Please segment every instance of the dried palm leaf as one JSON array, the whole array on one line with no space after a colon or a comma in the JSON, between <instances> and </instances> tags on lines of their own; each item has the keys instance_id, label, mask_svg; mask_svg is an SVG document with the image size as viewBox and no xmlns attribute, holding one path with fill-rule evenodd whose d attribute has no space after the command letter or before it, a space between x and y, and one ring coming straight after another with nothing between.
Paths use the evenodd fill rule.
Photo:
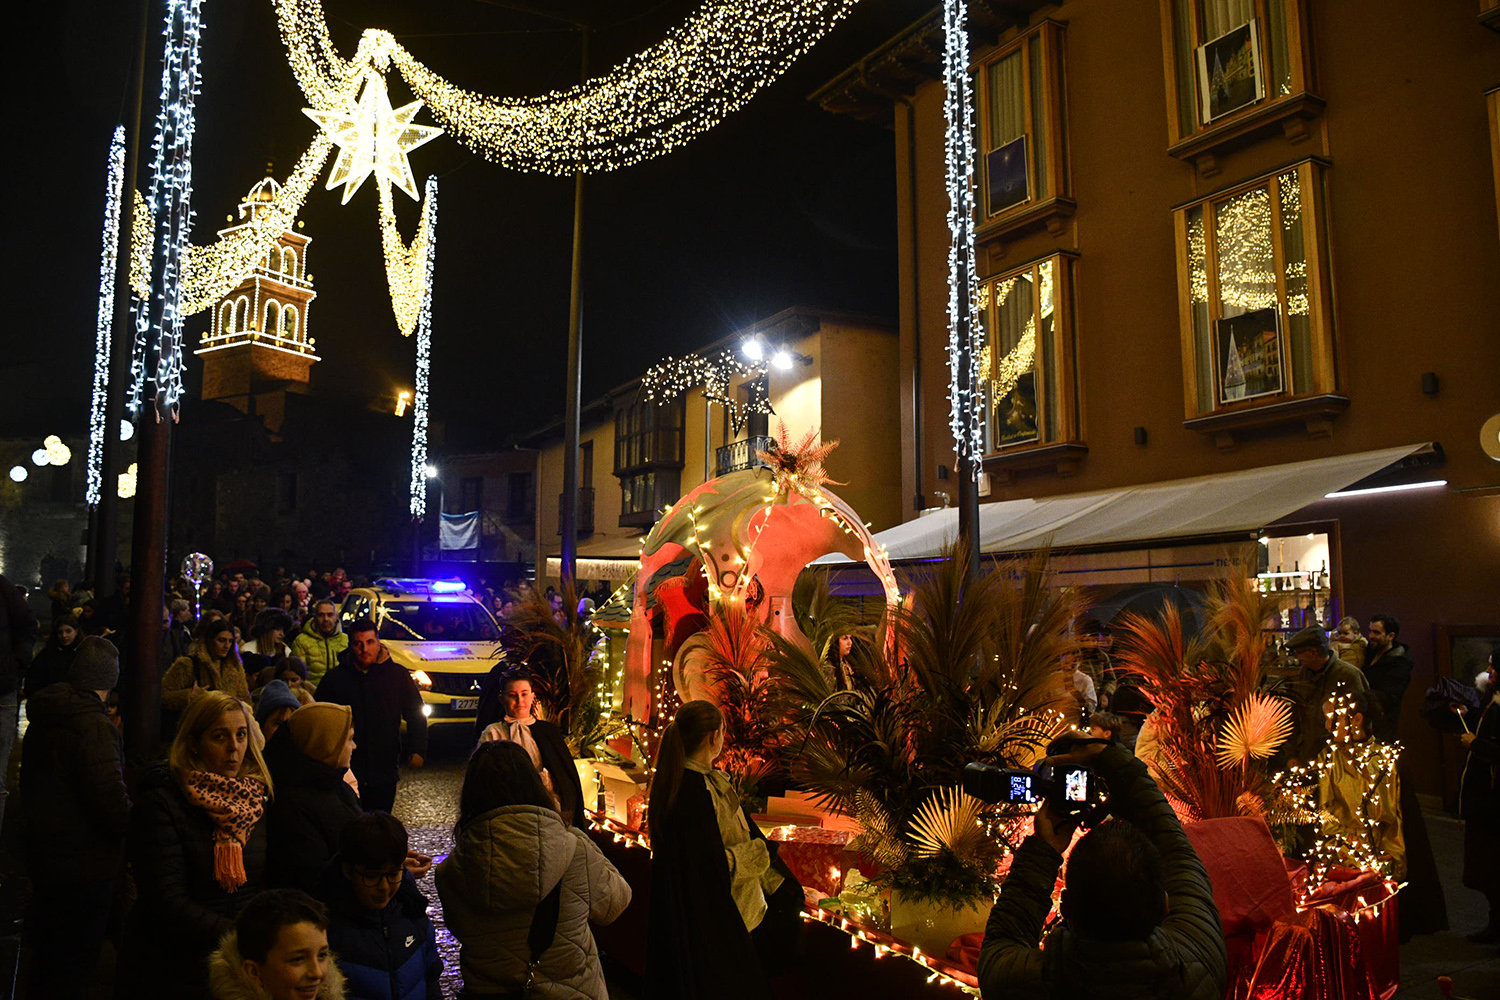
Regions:
<instances>
[{"instance_id":1,"label":"dried palm leaf","mask_svg":"<svg viewBox=\"0 0 1500 1000\"><path fill-rule=\"evenodd\" d=\"M981 801L964 793L960 786L936 790L923 804L911 822L911 839L915 842L914 853L921 857L933 857L947 851L960 858L971 857L986 839L986 835L979 821L982 805Z\"/></svg>"},{"instance_id":2,"label":"dried palm leaf","mask_svg":"<svg viewBox=\"0 0 1500 1000\"><path fill-rule=\"evenodd\" d=\"M1291 734L1293 726L1290 705L1281 699L1259 692L1251 692L1233 713L1219 735L1217 757L1221 768L1245 767L1251 760L1268 760Z\"/></svg>"}]
</instances>

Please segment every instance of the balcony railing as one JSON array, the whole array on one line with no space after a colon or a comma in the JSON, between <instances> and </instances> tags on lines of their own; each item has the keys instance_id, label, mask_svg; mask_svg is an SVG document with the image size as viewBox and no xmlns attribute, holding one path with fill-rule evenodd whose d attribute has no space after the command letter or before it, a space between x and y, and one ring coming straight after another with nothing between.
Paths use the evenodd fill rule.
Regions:
<instances>
[{"instance_id":1,"label":"balcony railing","mask_svg":"<svg viewBox=\"0 0 1500 1000\"><path fill-rule=\"evenodd\" d=\"M769 435L756 435L716 448L716 475L720 476L736 471L768 466L768 462L756 456L758 451L770 451L776 440Z\"/></svg>"},{"instance_id":2,"label":"balcony railing","mask_svg":"<svg viewBox=\"0 0 1500 1000\"><path fill-rule=\"evenodd\" d=\"M578 491L578 522L576 527L578 534L591 534L594 530L594 501L595 493L593 487L581 487ZM559 494L558 505L558 535L562 534L562 524L566 499L566 494Z\"/></svg>"}]
</instances>

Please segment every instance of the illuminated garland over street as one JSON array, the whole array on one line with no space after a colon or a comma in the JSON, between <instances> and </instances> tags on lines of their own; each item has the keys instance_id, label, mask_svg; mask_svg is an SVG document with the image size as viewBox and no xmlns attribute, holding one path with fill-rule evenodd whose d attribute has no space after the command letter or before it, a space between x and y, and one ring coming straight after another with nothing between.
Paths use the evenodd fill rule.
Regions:
<instances>
[{"instance_id":1,"label":"illuminated garland over street","mask_svg":"<svg viewBox=\"0 0 1500 1000\"><path fill-rule=\"evenodd\" d=\"M443 126L475 153L514 169L565 175L602 172L628 166L664 154L698 136L740 108L832 29L858 0L710 0L663 41L623 61L611 71L575 87L534 97L512 98L480 94L457 87L421 63L385 31L366 29L353 61L344 61L332 44L320 0L273 0L291 68L308 100L319 111L338 111L350 81L370 65L383 72L392 63Z\"/></svg>"},{"instance_id":2,"label":"illuminated garland over street","mask_svg":"<svg viewBox=\"0 0 1500 1000\"><path fill-rule=\"evenodd\" d=\"M148 402L155 406L157 418L175 418L182 387L182 338L184 294L184 250L187 246L193 220L191 155L195 128L194 105L200 81L199 58L201 0L168 0L165 20L162 82L153 148L155 152L149 203L153 211L155 252L152 263L152 295L137 312L136 338L132 364L131 408L140 414Z\"/></svg>"},{"instance_id":3,"label":"illuminated garland over street","mask_svg":"<svg viewBox=\"0 0 1500 1000\"><path fill-rule=\"evenodd\" d=\"M428 402L431 330L431 294L435 252L437 213L437 178L430 175L427 180L419 235L413 242L413 251L421 244L422 289L417 330L415 386L413 408L414 415L410 489L410 511L415 518L424 517L426 509L426 485ZM389 185L381 180L382 219L390 201ZM393 297L397 286L392 281Z\"/></svg>"},{"instance_id":4,"label":"illuminated garland over street","mask_svg":"<svg viewBox=\"0 0 1500 1000\"><path fill-rule=\"evenodd\" d=\"M114 307L115 277L120 219L120 205L124 182L124 130L122 126L115 129L109 149L105 198L105 216L101 241L100 283L96 327L95 361L90 412L87 469L86 501L90 507L97 506L102 498L102 453L104 441Z\"/></svg>"},{"instance_id":5,"label":"illuminated garland over street","mask_svg":"<svg viewBox=\"0 0 1500 1000\"><path fill-rule=\"evenodd\" d=\"M949 201L947 219L951 237L949 251L949 367L950 428L959 457L972 459L976 473L983 455L984 423L980 394L980 357L984 342L983 324L976 319L973 180L975 155L973 144L973 99L969 72L968 15L967 0L943 0L945 110L945 171ZM968 312L967 330L961 319ZM968 372L960 371L960 363L966 363Z\"/></svg>"}]
</instances>

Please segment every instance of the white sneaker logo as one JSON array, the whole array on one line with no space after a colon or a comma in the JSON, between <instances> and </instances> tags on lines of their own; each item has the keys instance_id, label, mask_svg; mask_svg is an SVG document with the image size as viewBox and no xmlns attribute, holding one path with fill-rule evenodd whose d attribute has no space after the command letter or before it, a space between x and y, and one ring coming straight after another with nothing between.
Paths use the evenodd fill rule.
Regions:
<instances>
[{"instance_id":1,"label":"white sneaker logo","mask_svg":"<svg viewBox=\"0 0 1500 1000\"><path fill-rule=\"evenodd\" d=\"M410 948L414 944L415 940L415 936L408 936L405 941L405 947Z\"/></svg>"}]
</instances>

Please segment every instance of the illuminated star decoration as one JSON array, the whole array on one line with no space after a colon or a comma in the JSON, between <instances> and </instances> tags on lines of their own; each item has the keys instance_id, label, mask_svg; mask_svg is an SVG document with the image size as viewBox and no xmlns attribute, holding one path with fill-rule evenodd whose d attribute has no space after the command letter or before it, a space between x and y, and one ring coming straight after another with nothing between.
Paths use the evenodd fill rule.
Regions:
<instances>
[{"instance_id":1,"label":"illuminated star decoration","mask_svg":"<svg viewBox=\"0 0 1500 1000\"><path fill-rule=\"evenodd\" d=\"M785 425L781 423L777 442L768 450L757 450L756 456L767 463L774 473L778 487L785 494L794 490L805 495L824 484L843 485L830 479L823 466L824 461L839 443L838 439L825 442L820 441L816 430L810 430L795 445L791 443Z\"/></svg>"},{"instance_id":2,"label":"illuminated star decoration","mask_svg":"<svg viewBox=\"0 0 1500 1000\"><path fill-rule=\"evenodd\" d=\"M342 203L347 204L366 179L374 172L378 181L390 181L416 201L418 194L407 156L409 152L442 134L443 130L437 127L411 124L411 120L423 106L422 100L414 101L398 109L392 109L384 79L376 72L368 72L358 101L342 111L327 112L304 108L302 112L321 126L340 150L326 186L330 191L343 183L345 187Z\"/></svg>"}]
</instances>

